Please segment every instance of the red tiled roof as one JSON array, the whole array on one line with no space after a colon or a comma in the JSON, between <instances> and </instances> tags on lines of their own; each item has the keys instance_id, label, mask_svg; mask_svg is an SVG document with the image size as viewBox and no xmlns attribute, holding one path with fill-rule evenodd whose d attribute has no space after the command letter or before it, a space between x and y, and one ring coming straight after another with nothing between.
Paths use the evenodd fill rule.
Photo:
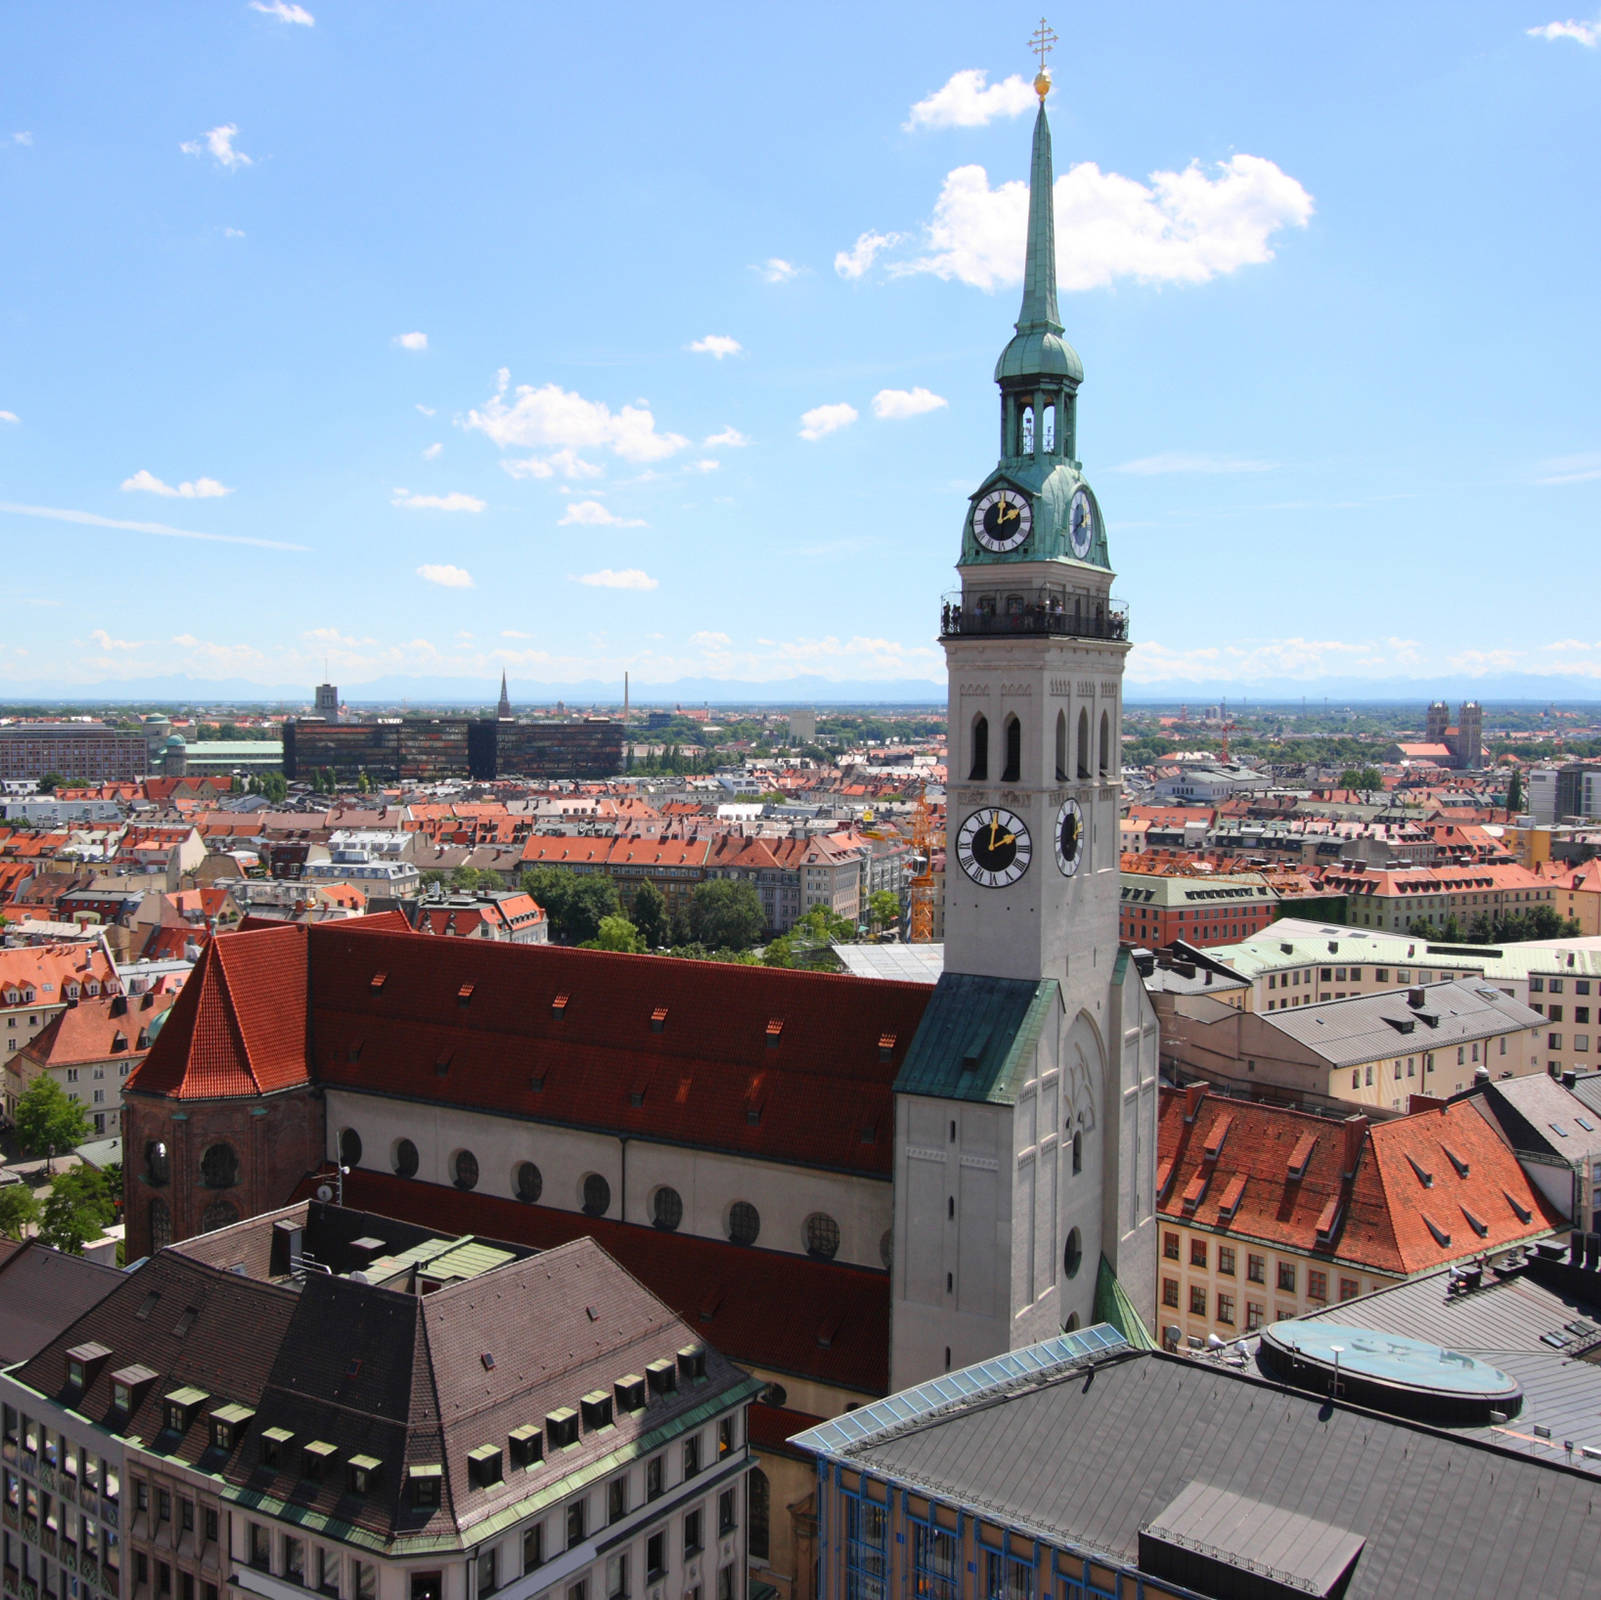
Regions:
<instances>
[{"instance_id":1,"label":"red tiled roof","mask_svg":"<svg viewBox=\"0 0 1601 1600\"><path fill-rule=\"evenodd\" d=\"M546 1250L588 1235L720 1351L732 1359L870 1395L884 1394L888 1383L890 1278L888 1274L614 1221L406 1179L358 1168L344 1180L345 1205L424 1224L443 1232L474 1233ZM319 1179L314 1175L300 1186L308 1194Z\"/></svg>"},{"instance_id":2,"label":"red tiled roof","mask_svg":"<svg viewBox=\"0 0 1601 1600\"><path fill-rule=\"evenodd\" d=\"M186 1100L258 1095L309 1082L306 1054L307 990L306 927L288 924L258 931L220 935L211 941L146 1059L127 1079L126 1089Z\"/></svg>"},{"instance_id":3,"label":"red tiled roof","mask_svg":"<svg viewBox=\"0 0 1601 1600\"><path fill-rule=\"evenodd\" d=\"M1263 1241L1396 1275L1413 1274L1548 1233L1564 1224L1528 1181L1515 1157L1469 1103L1455 1104L1372 1125L1359 1115L1343 1122L1260 1103L1200 1095L1193 1122L1184 1121L1187 1101L1182 1090L1162 1090L1157 1158L1176 1178L1157 1202L1160 1215L1238 1237ZM1216 1160L1207 1161L1205 1151L1223 1117L1232 1123ZM1184 1207L1185 1192L1203 1173L1211 1179L1197 1205ZM1345 1172L1347 1137L1362 1140L1353 1176ZM1430 1179L1426 1186L1409 1156Z\"/></svg>"},{"instance_id":4,"label":"red tiled roof","mask_svg":"<svg viewBox=\"0 0 1601 1600\"><path fill-rule=\"evenodd\" d=\"M174 995L147 993L136 997L108 996L85 998L64 1008L20 1053L43 1067L68 1067L125 1056L131 1060L140 1060L144 1047L139 1043L147 1028L174 1003Z\"/></svg>"},{"instance_id":5,"label":"red tiled roof","mask_svg":"<svg viewBox=\"0 0 1601 1600\"><path fill-rule=\"evenodd\" d=\"M316 1078L323 1082L581 1126L588 1126L838 1169L888 1175L891 1163L893 1082L931 993L927 986L796 971L477 940L433 940L376 932L370 917L310 929ZM786 1021L779 1044L771 1043L767 1025L775 1016ZM884 1058L878 1042L889 1031L902 1042ZM652 1013L665 1007L668 1014L659 1032L652 1027ZM370 987L377 970L390 974L381 990ZM459 996L465 982L474 986L465 1006Z\"/></svg>"}]
</instances>

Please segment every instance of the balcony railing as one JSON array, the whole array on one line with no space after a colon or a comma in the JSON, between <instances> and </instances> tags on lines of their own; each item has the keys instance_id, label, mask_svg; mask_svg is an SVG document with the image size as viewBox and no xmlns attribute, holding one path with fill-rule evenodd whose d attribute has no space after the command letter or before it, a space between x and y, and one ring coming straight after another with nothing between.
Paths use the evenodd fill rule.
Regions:
<instances>
[{"instance_id":1,"label":"balcony railing","mask_svg":"<svg viewBox=\"0 0 1601 1600\"><path fill-rule=\"evenodd\" d=\"M975 636L1018 636L1039 635L1123 641L1128 638L1129 621L1127 605L1120 601L1095 602L1092 606L1065 606L1059 596L1037 592L1024 598L1012 597L993 605L964 606L961 595L947 596L941 608L941 639Z\"/></svg>"}]
</instances>

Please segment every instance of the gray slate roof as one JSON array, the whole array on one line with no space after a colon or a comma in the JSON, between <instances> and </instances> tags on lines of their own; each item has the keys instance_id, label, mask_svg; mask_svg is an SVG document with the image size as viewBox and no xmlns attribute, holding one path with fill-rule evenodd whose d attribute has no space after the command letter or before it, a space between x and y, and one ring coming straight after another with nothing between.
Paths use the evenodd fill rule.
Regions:
<instances>
[{"instance_id":1,"label":"gray slate roof","mask_svg":"<svg viewBox=\"0 0 1601 1600\"><path fill-rule=\"evenodd\" d=\"M1155 1353L1123 1357L1029 1390L956 1411L849 1454L864 1469L920 1486L953 1504L982 1505L983 1513L1055 1543L1099 1551L1131 1565L1137 1560L1140 1530L1174 1512L1185 1492L1200 1483L1349 1532L1366 1541L1347 1592L1348 1600L1411 1594L1489 1600L1516 1593L1571 1600L1595 1594L1596 1525L1594 1481L1460 1438L1341 1406L1223 1368ZM1267 1561L1272 1551L1242 1552Z\"/></svg>"},{"instance_id":2,"label":"gray slate roof","mask_svg":"<svg viewBox=\"0 0 1601 1600\"><path fill-rule=\"evenodd\" d=\"M1601 1157L1601 1113L1549 1075L1537 1072L1500 1081L1469 1091L1478 1110L1499 1129L1514 1151L1549 1153L1570 1161Z\"/></svg>"},{"instance_id":3,"label":"gray slate roof","mask_svg":"<svg viewBox=\"0 0 1601 1600\"><path fill-rule=\"evenodd\" d=\"M1405 990L1324 1002L1316 1005L1260 1014L1258 1020L1320 1056L1336 1068L1403 1053L1443 1049L1544 1023L1541 1015L1486 984L1466 979L1425 986L1423 1005L1413 1008Z\"/></svg>"}]
</instances>

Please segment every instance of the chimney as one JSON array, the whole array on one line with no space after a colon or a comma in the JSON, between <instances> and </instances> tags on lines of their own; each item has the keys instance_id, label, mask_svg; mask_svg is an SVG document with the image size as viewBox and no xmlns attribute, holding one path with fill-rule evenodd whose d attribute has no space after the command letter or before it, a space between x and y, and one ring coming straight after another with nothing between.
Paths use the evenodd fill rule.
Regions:
<instances>
[{"instance_id":1,"label":"chimney","mask_svg":"<svg viewBox=\"0 0 1601 1600\"><path fill-rule=\"evenodd\" d=\"M1562 1072L1561 1079L1564 1088L1571 1090L1576 1087L1577 1079L1577 1075L1576 1071L1570 1069Z\"/></svg>"},{"instance_id":2,"label":"chimney","mask_svg":"<svg viewBox=\"0 0 1601 1600\"><path fill-rule=\"evenodd\" d=\"M1421 987L1414 987L1408 990L1407 1003L1413 1009L1420 1009L1425 1004L1425 990Z\"/></svg>"},{"instance_id":3,"label":"chimney","mask_svg":"<svg viewBox=\"0 0 1601 1600\"><path fill-rule=\"evenodd\" d=\"M1185 1089L1185 1103L1184 1122L1188 1124L1194 1123L1198 1115L1202 1103L1207 1093L1208 1087L1205 1082L1189 1084Z\"/></svg>"},{"instance_id":4,"label":"chimney","mask_svg":"<svg viewBox=\"0 0 1601 1600\"><path fill-rule=\"evenodd\" d=\"M1347 1117L1342 1124L1343 1138L1341 1174L1343 1178L1349 1178L1353 1175L1368 1134L1370 1119L1364 1115L1357 1114Z\"/></svg>"}]
</instances>

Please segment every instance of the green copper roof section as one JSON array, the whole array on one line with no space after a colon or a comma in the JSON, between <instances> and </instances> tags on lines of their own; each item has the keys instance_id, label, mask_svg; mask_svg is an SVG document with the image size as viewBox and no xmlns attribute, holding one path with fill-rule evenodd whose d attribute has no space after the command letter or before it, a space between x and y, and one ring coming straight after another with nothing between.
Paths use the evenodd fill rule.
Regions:
<instances>
[{"instance_id":1,"label":"green copper roof section","mask_svg":"<svg viewBox=\"0 0 1601 1600\"><path fill-rule=\"evenodd\" d=\"M1136 1350L1155 1350L1158 1346L1134 1304L1122 1287L1106 1258L1102 1254L1099 1264L1092 1315L1094 1323L1110 1323Z\"/></svg>"},{"instance_id":2,"label":"green copper roof section","mask_svg":"<svg viewBox=\"0 0 1601 1600\"><path fill-rule=\"evenodd\" d=\"M995 370L996 381L1035 377L1065 379L1076 385L1084 378L1081 360L1064 338L1058 311L1051 134L1042 100L1034 128L1030 183L1028 229L1022 302L1014 336L1001 355Z\"/></svg>"},{"instance_id":3,"label":"green copper roof section","mask_svg":"<svg viewBox=\"0 0 1601 1600\"><path fill-rule=\"evenodd\" d=\"M938 1098L1006 1104L1014 1103L1017 1084L1027 1075L1045 1020L1058 995L1056 980L1027 981L946 972L941 975L895 1084L895 1092Z\"/></svg>"}]
</instances>

